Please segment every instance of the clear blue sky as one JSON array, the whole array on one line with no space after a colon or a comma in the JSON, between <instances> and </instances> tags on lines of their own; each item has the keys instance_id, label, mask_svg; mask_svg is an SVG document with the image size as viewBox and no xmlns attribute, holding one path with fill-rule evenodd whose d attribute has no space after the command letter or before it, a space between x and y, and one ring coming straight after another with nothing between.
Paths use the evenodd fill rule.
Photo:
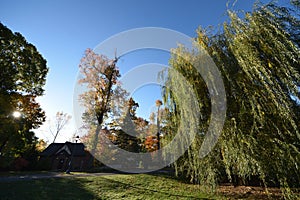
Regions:
<instances>
[{"instance_id":1,"label":"clear blue sky","mask_svg":"<svg viewBox=\"0 0 300 200\"><path fill-rule=\"evenodd\" d=\"M195 31L199 26L206 27L210 25L216 26L226 20L226 0L189 0L185 1L167 0L118 0L97 1L87 0L33 0L0 0L0 21L14 32L20 32L28 41L36 46L38 50L48 62L49 72L45 89L45 95L39 99L42 107L46 112L47 117L52 118L57 111L63 111L73 115L73 92L78 71L78 65L83 53L86 48L93 48L98 44L113 35L133 28L148 27L160 27L172 29L183 33L191 37L196 36ZM126 56L119 61L119 66L123 73L140 64L151 62L167 64L166 55L157 55L157 51L149 51L139 55L139 53ZM71 137L76 129L73 120L66 128L58 139L58 141L63 142ZM254 0L239 0L235 5L234 9L243 9L247 11L251 11ZM146 96L157 100L158 94L150 94L151 88L152 87L148 86L137 92L137 100L139 95ZM43 131L37 132L37 136L51 141L52 138L44 127ZM138 102L141 107L141 115L150 110L149 102Z\"/></svg>"}]
</instances>

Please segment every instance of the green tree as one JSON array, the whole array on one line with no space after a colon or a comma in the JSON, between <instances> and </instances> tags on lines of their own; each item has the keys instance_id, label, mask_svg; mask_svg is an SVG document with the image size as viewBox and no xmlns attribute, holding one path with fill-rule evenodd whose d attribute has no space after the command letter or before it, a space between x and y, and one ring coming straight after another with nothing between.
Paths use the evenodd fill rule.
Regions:
<instances>
[{"instance_id":1,"label":"green tree","mask_svg":"<svg viewBox=\"0 0 300 200\"><path fill-rule=\"evenodd\" d=\"M46 61L32 44L28 43L20 33L14 33L2 24L0 22L0 64L1 68L0 77L0 117L1 121L0 136L0 167L8 167L16 157L28 157L35 148L35 143L38 141L31 130L37 128L45 121L45 115L40 106L35 100L37 96L43 95L43 87L45 83L48 70L46 65ZM21 116L17 119L11 114L15 111L21 112Z\"/></svg>"},{"instance_id":2,"label":"green tree","mask_svg":"<svg viewBox=\"0 0 300 200\"><path fill-rule=\"evenodd\" d=\"M178 174L186 175L190 180L213 188L217 182L227 179L235 184L244 184L254 178L258 179L266 186L270 184L276 184L281 187L286 197L290 199L290 187L299 187L300 143L299 126L297 112L299 106L294 99L299 97L299 78L300 55L297 31L290 22L286 22L284 17L279 17L283 8L278 9L271 5L256 7L252 13L246 13L243 19L233 11L228 12L230 19L228 23L224 23L223 30L216 35L199 28L196 43L197 48L191 53L182 47L174 50L169 64L179 72L193 85L196 92L201 112L201 117L199 127L199 133L193 143L182 157L174 164ZM217 144L210 154L203 159L199 159L199 150L209 121L210 111L209 93L200 75L193 68L191 61L195 59L201 61L201 49L205 49L213 59L222 74L227 96L227 116L224 128ZM177 98L175 93L184 92L180 87L176 87L177 91L165 89L165 101L173 115L170 121L173 126L178 127L180 112L179 106L187 103L186 98ZM178 78L169 70L166 82L172 85L178 84ZM286 20L290 20L293 16L289 16Z\"/></svg>"},{"instance_id":3,"label":"green tree","mask_svg":"<svg viewBox=\"0 0 300 200\"><path fill-rule=\"evenodd\" d=\"M126 103L124 116L123 116L118 120L121 123L116 125L118 126L111 127L111 132L116 135L115 136L115 140L112 142L118 147L127 151L134 152L140 152L141 148L141 142L139 138L140 134L138 131L137 127L137 123L139 123L138 117L136 115L136 111L139 106L139 104L133 100L132 96Z\"/></svg>"}]
</instances>

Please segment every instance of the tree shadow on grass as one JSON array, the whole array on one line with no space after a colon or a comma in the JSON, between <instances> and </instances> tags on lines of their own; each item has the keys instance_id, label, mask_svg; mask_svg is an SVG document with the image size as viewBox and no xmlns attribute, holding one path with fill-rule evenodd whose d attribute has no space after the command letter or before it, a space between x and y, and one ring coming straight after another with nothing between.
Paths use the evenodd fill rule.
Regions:
<instances>
[{"instance_id":1,"label":"tree shadow on grass","mask_svg":"<svg viewBox=\"0 0 300 200\"><path fill-rule=\"evenodd\" d=\"M165 190L160 190L156 189L157 187L154 189L149 188L151 187L145 186L148 184L139 184L141 185L134 183L125 183L118 180L114 180L105 178L106 177L100 177L103 179L107 179L107 182L110 182L112 187L114 185L122 189L122 190L127 189L132 189L136 194L137 195L141 195L151 197L153 198L153 194L155 199L155 195L156 196L162 199L195 199L208 200L213 198L201 197L197 197L194 195L176 194L169 191L169 192ZM115 188L116 191L119 191L117 190L119 189Z\"/></svg>"},{"instance_id":2,"label":"tree shadow on grass","mask_svg":"<svg viewBox=\"0 0 300 200\"><path fill-rule=\"evenodd\" d=\"M24 181L2 182L0 184L0 200L29 199L46 199L44 200L51 199L96 199L96 196L88 190L84 189L82 181L77 179L69 178L52 178L48 179L40 179Z\"/></svg>"}]
</instances>

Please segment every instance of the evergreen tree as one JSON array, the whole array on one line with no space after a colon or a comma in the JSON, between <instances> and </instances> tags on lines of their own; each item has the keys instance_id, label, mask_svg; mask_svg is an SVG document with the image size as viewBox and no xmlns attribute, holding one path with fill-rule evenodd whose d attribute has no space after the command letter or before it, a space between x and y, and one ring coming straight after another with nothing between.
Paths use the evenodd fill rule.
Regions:
<instances>
[{"instance_id":1,"label":"evergreen tree","mask_svg":"<svg viewBox=\"0 0 300 200\"><path fill-rule=\"evenodd\" d=\"M140 152L141 148L141 145L140 147L141 142L139 138L139 133L137 132L136 123L137 119L136 114L136 110L139 106L137 102L134 101L132 97L128 100L126 108L125 116L122 117L122 124L120 124L119 128L113 128L115 129L111 131L115 134L116 134L116 139L114 142L118 147L127 151L134 152Z\"/></svg>"}]
</instances>

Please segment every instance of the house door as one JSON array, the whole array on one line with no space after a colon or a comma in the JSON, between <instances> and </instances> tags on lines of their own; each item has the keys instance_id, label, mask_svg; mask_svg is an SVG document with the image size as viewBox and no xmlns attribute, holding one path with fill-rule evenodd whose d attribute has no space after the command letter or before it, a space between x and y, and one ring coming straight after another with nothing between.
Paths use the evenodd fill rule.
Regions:
<instances>
[{"instance_id":1,"label":"house door","mask_svg":"<svg viewBox=\"0 0 300 200\"><path fill-rule=\"evenodd\" d=\"M63 158L59 158L59 161L57 166L57 170L60 171L64 169L65 161L65 159Z\"/></svg>"}]
</instances>

